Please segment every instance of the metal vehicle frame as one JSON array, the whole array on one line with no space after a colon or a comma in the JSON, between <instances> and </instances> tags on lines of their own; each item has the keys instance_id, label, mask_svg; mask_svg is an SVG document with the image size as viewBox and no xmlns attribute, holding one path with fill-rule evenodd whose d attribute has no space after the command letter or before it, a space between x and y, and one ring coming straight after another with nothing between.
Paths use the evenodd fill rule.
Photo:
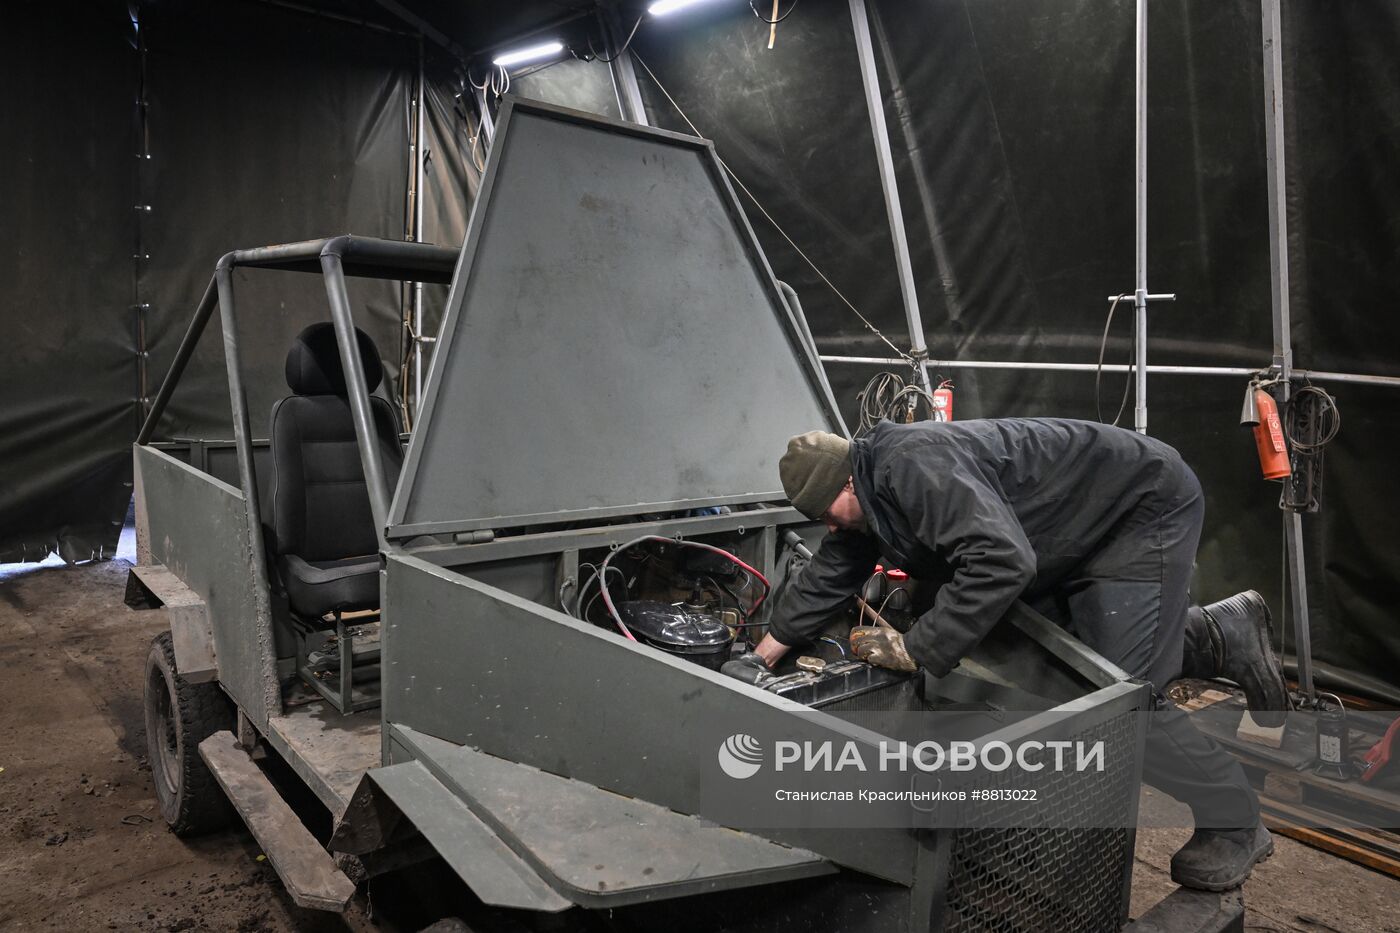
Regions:
<instances>
[{"instance_id":1,"label":"metal vehicle frame","mask_svg":"<svg viewBox=\"0 0 1400 933\"><path fill-rule=\"evenodd\" d=\"M811 390L840 421L794 294L774 280L707 141L516 100L506 105L463 251L348 236L231 252L219 261L134 447L140 579L170 608L177 668L189 683L217 682L237 707L236 729L204 740L199 749L301 903L337 910L350 895L325 867L275 855L278 830L267 817L272 801L246 754L264 742L286 760L337 820L330 848L368 874L403 864L405 851L442 857L487 904L544 912L577 909L643 910L648 903L687 897L725 915L725 929L774 929L773 912L750 910L752 903L782 902L783 929L913 930L993 927L999 912L1029 909L1014 892L1045 901L1045 881L1033 869L1009 870L996 895L973 907L966 861L992 830L775 829L756 836L714 826L714 797L696 776L714 774L714 747L695 743L678 723L740 722L802 738L874 745L878 734L616 636L553 608L559 587L578 580L580 560L643 534L716 542L776 577L782 531L792 528L813 544L822 530L768 492L727 497L731 514L650 517L621 510L530 516L532 527L501 535L488 527L409 527L379 459L346 286L347 275L453 284L454 293L469 274L513 111L690 148L706 161L778 312ZM258 485L259 445L251 430L237 335L233 272L240 267L322 274L381 547L381 707L347 716L283 691L291 672L284 613L269 585ZM974 696L1014 709L1032 693L1046 699L1046 711L998 734L999 738L1085 731L1128 717L1134 755L1126 827L1135 817L1147 688L1029 609L1020 607L998 626L1001 647L969 668L925 685L929 696ZM232 410L236 475L207 455L219 442L153 443L156 427L216 307L220 316ZM1134 832L1122 829L1108 862L1086 843L1046 838L1044 852L1110 878L1111 929L1126 920ZM426 398L430 407L442 360L435 357ZM682 511L709 501L642 511ZM616 704L619 683L635 701ZM416 430L432 431L431 409Z\"/></svg>"}]
</instances>

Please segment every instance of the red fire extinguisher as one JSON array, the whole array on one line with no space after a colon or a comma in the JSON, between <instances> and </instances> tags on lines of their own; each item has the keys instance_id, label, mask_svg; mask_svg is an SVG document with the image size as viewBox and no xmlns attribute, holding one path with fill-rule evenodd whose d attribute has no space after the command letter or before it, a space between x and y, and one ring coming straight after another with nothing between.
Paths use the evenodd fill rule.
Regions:
<instances>
[{"instance_id":1,"label":"red fire extinguisher","mask_svg":"<svg viewBox=\"0 0 1400 933\"><path fill-rule=\"evenodd\" d=\"M1282 479L1291 475L1290 459L1277 405L1272 395L1257 380L1251 382L1247 390L1240 424L1252 426L1262 473L1266 480Z\"/></svg>"},{"instance_id":2,"label":"red fire extinguisher","mask_svg":"<svg viewBox=\"0 0 1400 933\"><path fill-rule=\"evenodd\" d=\"M933 420L937 422L953 422L953 382L944 379L933 393Z\"/></svg>"}]
</instances>

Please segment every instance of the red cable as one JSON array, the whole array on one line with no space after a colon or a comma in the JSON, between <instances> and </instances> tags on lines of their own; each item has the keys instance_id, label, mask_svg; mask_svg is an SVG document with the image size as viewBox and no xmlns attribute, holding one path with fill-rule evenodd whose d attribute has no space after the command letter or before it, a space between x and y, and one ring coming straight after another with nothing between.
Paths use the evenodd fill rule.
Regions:
<instances>
[{"instance_id":1,"label":"red cable","mask_svg":"<svg viewBox=\"0 0 1400 933\"><path fill-rule=\"evenodd\" d=\"M745 618L751 617L768 596L771 591L771 585L764 575L729 551L705 543L668 538L656 535L643 535L620 546L606 557L599 568L600 584L604 603L611 617L622 634L633 642L637 641L625 624L613 604L608 591L605 573L613 556L639 544L648 541L698 548L716 553L725 557L737 565L762 583L764 591L749 610Z\"/></svg>"}]
</instances>

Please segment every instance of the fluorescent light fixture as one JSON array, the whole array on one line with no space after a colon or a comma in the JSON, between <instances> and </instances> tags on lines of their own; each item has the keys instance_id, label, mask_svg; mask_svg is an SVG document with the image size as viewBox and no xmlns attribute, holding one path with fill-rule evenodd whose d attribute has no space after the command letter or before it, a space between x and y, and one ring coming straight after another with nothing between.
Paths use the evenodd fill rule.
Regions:
<instances>
[{"instance_id":1,"label":"fluorescent light fixture","mask_svg":"<svg viewBox=\"0 0 1400 933\"><path fill-rule=\"evenodd\" d=\"M658 0L648 7L648 13L655 16L661 16L707 1L705 0Z\"/></svg>"},{"instance_id":2,"label":"fluorescent light fixture","mask_svg":"<svg viewBox=\"0 0 1400 933\"><path fill-rule=\"evenodd\" d=\"M565 48L559 40L515 50L498 55L493 61L494 66L504 67L544 58L561 53Z\"/></svg>"}]
</instances>

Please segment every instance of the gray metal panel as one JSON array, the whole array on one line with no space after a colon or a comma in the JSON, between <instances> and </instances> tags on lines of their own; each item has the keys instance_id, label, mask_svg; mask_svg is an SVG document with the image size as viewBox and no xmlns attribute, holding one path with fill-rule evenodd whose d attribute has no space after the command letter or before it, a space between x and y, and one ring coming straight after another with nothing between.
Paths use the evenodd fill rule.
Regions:
<instances>
[{"instance_id":1,"label":"gray metal panel","mask_svg":"<svg viewBox=\"0 0 1400 933\"><path fill-rule=\"evenodd\" d=\"M575 902L591 907L608 907L835 873L836 867L813 853L778 845L752 833L739 832L644 801L605 792L593 786L397 727L395 736L445 785L464 800L515 851Z\"/></svg>"},{"instance_id":2,"label":"gray metal panel","mask_svg":"<svg viewBox=\"0 0 1400 933\"><path fill-rule=\"evenodd\" d=\"M250 555L248 519L244 499L240 491L152 447L135 447L135 482L139 497L138 510L144 513L145 545L153 559L163 564L207 603L222 686L262 731L267 729L269 712L280 706L267 593L257 588Z\"/></svg>"},{"instance_id":3,"label":"gray metal panel","mask_svg":"<svg viewBox=\"0 0 1400 933\"><path fill-rule=\"evenodd\" d=\"M386 743L394 724L676 810L705 817L719 802L715 784L698 778L715 772L715 747L695 743L694 731L721 723L746 723L797 739L854 741L874 747L880 736L692 664L625 641L600 629L421 560L391 551L386 559L383 707ZM912 833L888 829L775 829L764 834L782 843L806 849L849 867L908 885L913 877L916 841ZM638 749L645 749L645 767L637 766Z\"/></svg>"},{"instance_id":4,"label":"gray metal panel","mask_svg":"<svg viewBox=\"0 0 1400 933\"><path fill-rule=\"evenodd\" d=\"M381 763L380 720L378 710L365 710L351 714L341 714L327 703L310 703L289 708L285 715L272 717L264 736L308 785L335 818L343 812L365 772Z\"/></svg>"},{"instance_id":5,"label":"gray metal panel","mask_svg":"<svg viewBox=\"0 0 1400 933\"><path fill-rule=\"evenodd\" d=\"M393 536L682 509L708 504L780 499L776 466L788 435L817 428L845 433L835 404L706 141L517 101L507 105L470 227L429 380L421 423L414 434L389 520Z\"/></svg>"},{"instance_id":6,"label":"gray metal panel","mask_svg":"<svg viewBox=\"0 0 1400 933\"><path fill-rule=\"evenodd\" d=\"M419 830L435 850L484 903L494 906L550 912L567 909L573 904L555 891L460 800L418 762L406 762L370 771L366 777L375 783Z\"/></svg>"},{"instance_id":7,"label":"gray metal panel","mask_svg":"<svg viewBox=\"0 0 1400 933\"><path fill-rule=\"evenodd\" d=\"M160 563L154 562L132 568L132 572L160 603L166 611L169 622L177 668L182 678L191 683L202 683L218 679L218 667L208 609L203 599Z\"/></svg>"}]
</instances>

